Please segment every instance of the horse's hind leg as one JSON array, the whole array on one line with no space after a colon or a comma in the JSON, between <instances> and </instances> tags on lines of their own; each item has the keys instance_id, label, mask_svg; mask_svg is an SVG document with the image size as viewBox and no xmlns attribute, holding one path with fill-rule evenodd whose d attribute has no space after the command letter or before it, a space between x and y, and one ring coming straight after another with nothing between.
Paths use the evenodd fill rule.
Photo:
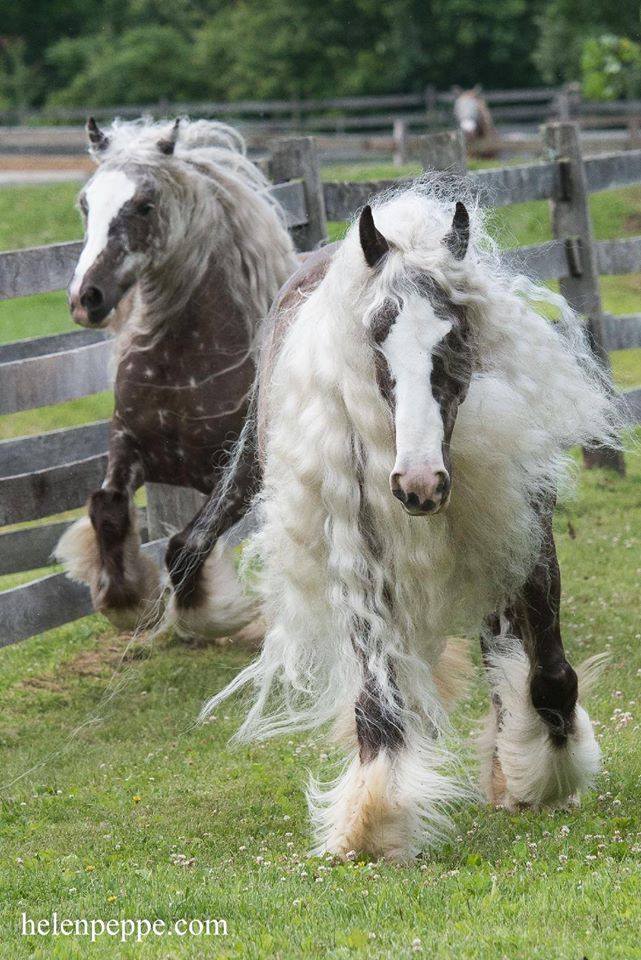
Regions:
<instances>
[{"instance_id":1,"label":"horse's hind leg","mask_svg":"<svg viewBox=\"0 0 641 960\"><path fill-rule=\"evenodd\" d=\"M482 783L491 802L513 808L521 806L562 805L575 801L583 790L590 785L599 769L599 750L588 715L578 703L578 676L565 657L560 628L561 581L549 516L546 520L545 543L540 558L513 606L498 617L489 619L481 644L492 693L492 704L483 740L484 764Z\"/></svg>"},{"instance_id":2,"label":"horse's hind leg","mask_svg":"<svg viewBox=\"0 0 641 960\"><path fill-rule=\"evenodd\" d=\"M91 494L88 503L88 516L80 519L67 530L56 547L56 557L65 564L70 577L89 585L94 609L103 614L120 629L131 629L150 620L150 614L160 594L159 572L153 561L143 555L133 495L142 478L139 464L122 434L115 433L112 437L107 475L102 488Z\"/></svg>"},{"instance_id":3,"label":"horse's hind leg","mask_svg":"<svg viewBox=\"0 0 641 960\"><path fill-rule=\"evenodd\" d=\"M444 808L456 795L456 786L438 770L443 759L436 740L438 726L410 715L404 706L403 697L396 683L394 672L390 665L385 693L373 675L364 668L361 692L338 734L351 746L352 756L340 777L326 788L312 785L308 798L317 837L317 853L328 852L342 858L364 855L405 862L417 855L421 849L439 841L450 824Z\"/></svg>"}]
</instances>

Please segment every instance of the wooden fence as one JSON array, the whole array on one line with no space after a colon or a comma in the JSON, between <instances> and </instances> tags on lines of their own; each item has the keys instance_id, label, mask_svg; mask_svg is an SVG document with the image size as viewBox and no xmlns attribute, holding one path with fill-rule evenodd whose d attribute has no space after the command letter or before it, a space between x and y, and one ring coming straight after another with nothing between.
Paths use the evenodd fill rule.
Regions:
<instances>
[{"instance_id":1,"label":"wooden fence","mask_svg":"<svg viewBox=\"0 0 641 960\"><path fill-rule=\"evenodd\" d=\"M552 200L553 242L506 251L504 258L538 280L557 280L571 304L586 316L595 346L607 363L607 350L641 347L641 315L614 317L602 313L598 275L641 273L641 237L595 242L586 203L589 193L641 183L641 150L587 158L581 156L576 125L564 123L546 127L549 156L547 162L472 172L467 176L484 204L499 207L531 200ZM49 563L51 550L67 523L60 520L23 526L83 506L90 492L101 484L106 465L107 425L105 421L0 442L0 527L17 527L0 533L0 575L37 569ZM110 385L111 340L101 332L80 331L0 346L0 414L28 410L101 391ZM297 138L277 143L271 157L272 190L283 206L298 250L310 250L326 238L326 220L339 221L351 218L370 197L396 181L321 183L316 147L312 138ZM89 591L60 574L54 574L0 593L0 646L11 644L90 613ZM67 243L0 254L0 300L66 288L81 246ZM161 561L167 524L185 523L195 508L194 492L149 486L147 526L151 538L144 548ZM466 163L461 135L442 132L423 138L425 168L461 170ZM641 422L641 389L625 395L631 421Z\"/></svg>"},{"instance_id":2,"label":"wooden fence","mask_svg":"<svg viewBox=\"0 0 641 960\"><path fill-rule=\"evenodd\" d=\"M0 113L0 154L85 155L84 122L89 112L102 121L147 115L158 117L187 114L193 117L213 117L231 122L241 129L251 149L268 149L275 136L313 134L323 161L393 157L399 164L414 157L420 148L418 136L452 126L455 93L428 86L422 93L318 99L222 102L168 103L76 108L50 108L31 114ZM641 101L588 102L581 98L577 83L562 86L483 92L497 127L497 135L474 146L476 154L540 154L542 144L538 126L544 122L576 120L584 130L582 135L584 152L605 150L615 137L618 149L641 147Z\"/></svg>"}]
</instances>

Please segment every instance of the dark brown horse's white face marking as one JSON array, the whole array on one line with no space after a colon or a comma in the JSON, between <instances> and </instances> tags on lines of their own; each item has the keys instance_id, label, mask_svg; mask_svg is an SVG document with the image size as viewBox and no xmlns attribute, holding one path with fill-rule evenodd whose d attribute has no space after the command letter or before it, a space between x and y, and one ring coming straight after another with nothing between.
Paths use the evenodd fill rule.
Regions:
<instances>
[{"instance_id":1,"label":"dark brown horse's white face marking","mask_svg":"<svg viewBox=\"0 0 641 960\"><path fill-rule=\"evenodd\" d=\"M391 491L411 515L434 514L448 506L452 482L449 446L459 406L465 397L473 370L465 309L453 303L428 274L409 275L406 290L399 299L387 301L371 320L370 329L375 344L376 373L380 392L390 406L394 420L396 455L390 478ZM462 259L466 253L469 235L469 221L464 204L457 204L452 228L443 241L455 259ZM368 264L373 268L371 252L373 248L371 210L361 227L361 241ZM382 241L387 243L377 231L381 260L385 255Z\"/></svg>"},{"instance_id":2,"label":"dark brown horse's white face marking","mask_svg":"<svg viewBox=\"0 0 641 960\"><path fill-rule=\"evenodd\" d=\"M100 167L80 194L79 203L85 224L84 246L69 288L69 307L74 320L81 325L94 328L106 327L119 302L137 280L153 254L155 236L161 226L157 208L160 191L150 169L133 165L117 168L108 164ZM90 118L87 129L96 156L109 149L109 141ZM158 142L158 154L171 155L178 127L174 127L169 137Z\"/></svg>"}]
</instances>

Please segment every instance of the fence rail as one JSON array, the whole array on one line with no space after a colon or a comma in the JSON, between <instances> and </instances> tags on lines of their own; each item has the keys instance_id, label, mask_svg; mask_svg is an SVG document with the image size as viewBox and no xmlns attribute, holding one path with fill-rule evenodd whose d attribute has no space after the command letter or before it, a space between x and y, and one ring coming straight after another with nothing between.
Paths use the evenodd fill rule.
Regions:
<instances>
[{"instance_id":1,"label":"fence rail","mask_svg":"<svg viewBox=\"0 0 641 960\"><path fill-rule=\"evenodd\" d=\"M102 483L106 462L108 423L98 423L0 442L0 527L42 519L83 506L89 493ZM82 331L0 346L0 414L59 402L105 389L110 385L109 362L113 344L99 331ZM572 161L558 149L550 161L469 173L468 180L482 203L496 207L533 200L553 200L555 205L586 206L586 194L641 182L641 150ZM317 155L311 138L297 138L275 146L271 158L272 193L281 203L299 250L313 249L326 235L326 220L349 220L374 194L398 185L398 181L321 183ZM552 242L505 250L504 261L541 281L554 280L593 291L599 275L641 273L641 236L596 242L579 218L565 221L572 226L564 229L555 218L556 237ZM90 613L89 591L58 573L0 594L0 647ZM0 298L6 299L66 288L81 246L71 243L0 254ZM69 521L61 520L0 533L0 575L40 568L47 563L53 546ZM641 313L617 317L602 312L598 298L595 318L594 296L585 310L602 351L641 347ZM443 169L460 169L464 164L461 136L439 134L420 140L425 165ZM152 542L144 548L161 557L163 504L170 501L173 518L182 499L150 484L147 522ZM641 391L629 391L622 400L632 421L641 422ZM289 110L292 104L281 102L275 109ZM181 498L193 508L193 495ZM568 291L577 306L576 288ZM515 93L503 92L504 103ZM566 137L568 125L560 125Z\"/></svg>"},{"instance_id":2,"label":"fence rail","mask_svg":"<svg viewBox=\"0 0 641 960\"><path fill-rule=\"evenodd\" d=\"M81 125L90 113L103 122L115 117L130 118L145 114L157 117L186 114L195 117L213 117L233 122L241 129L252 146L263 148L276 136L306 133L320 135L323 154L335 159L345 156L353 158L393 152L400 163L413 148L415 138L408 135L446 128L453 123L452 107L457 93L427 87L424 91L399 94L317 99L218 101L117 105L109 107L51 108L35 113L0 112L0 153L77 154L84 152L85 140ZM641 123L641 101L585 102L574 84L558 87L483 92L497 127L497 135L475 145L481 156L487 150L531 153L539 150L541 144L536 132L538 125L553 120L576 120L586 132L586 143L598 150L607 149L615 127L623 145L639 146ZM23 126L9 126L17 122Z\"/></svg>"}]
</instances>

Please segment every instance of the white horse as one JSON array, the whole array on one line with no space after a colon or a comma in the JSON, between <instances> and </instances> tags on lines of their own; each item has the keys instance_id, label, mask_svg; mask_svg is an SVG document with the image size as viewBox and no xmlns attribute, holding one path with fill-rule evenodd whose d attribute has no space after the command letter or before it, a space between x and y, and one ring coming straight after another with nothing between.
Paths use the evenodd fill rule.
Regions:
<instances>
[{"instance_id":1,"label":"white horse","mask_svg":"<svg viewBox=\"0 0 641 960\"><path fill-rule=\"evenodd\" d=\"M204 708L205 715L244 684L254 685L255 700L237 736L258 737L334 723L349 749L344 770L328 788L312 786L309 797L319 850L343 856L353 851L403 860L439 840L448 826L448 805L465 791L449 771L441 734L462 667L447 637L480 633L492 697L484 740L483 783L491 801L510 807L566 804L590 784L599 766L599 751L587 713L577 701L577 675L565 658L559 624L560 581L550 522L557 490L568 478L568 448L575 443L615 443L620 426L616 403L586 342L581 323L560 296L506 270L484 230L481 212L452 201L452 191L435 182L418 184L367 206L343 243L315 254L287 284L277 301L261 367L258 424L264 476L258 503L263 520L254 545L262 563L261 594L267 632L260 656ZM540 305L556 310L556 323L541 316Z\"/></svg>"}]
</instances>

